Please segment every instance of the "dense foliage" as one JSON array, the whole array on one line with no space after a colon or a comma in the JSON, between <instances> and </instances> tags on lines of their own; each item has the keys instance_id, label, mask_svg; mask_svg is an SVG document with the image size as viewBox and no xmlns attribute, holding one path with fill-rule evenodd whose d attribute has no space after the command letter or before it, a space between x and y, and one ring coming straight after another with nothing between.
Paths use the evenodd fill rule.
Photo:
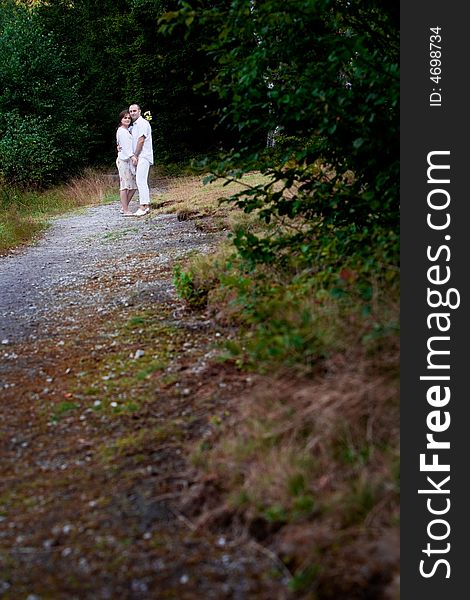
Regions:
<instances>
[{"instance_id":1,"label":"dense foliage","mask_svg":"<svg viewBox=\"0 0 470 600\"><path fill-rule=\"evenodd\" d=\"M207 31L195 29L185 41L182 36L168 37L160 33L159 19L168 10L176 8L178 0L110 0L97 3L91 0L73 3L66 0L46 0L28 1L0 0L0 40L0 114L2 118L0 160L2 177L9 183L43 186L68 177L83 164L111 165L115 156L114 138L119 112L134 101L153 114L154 145L159 162L180 162L231 144L232 134L223 127L217 127L218 98L216 94L202 95L195 89L210 70L211 59L202 51L202 37ZM27 124L17 126L25 118Z\"/></svg>"},{"instance_id":2,"label":"dense foliage","mask_svg":"<svg viewBox=\"0 0 470 600\"><path fill-rule=\"evenodd\" d=\"M85 128L81 118L75 77L61 50L55 42L53 36L45 32L28 10L9 2L0 3L0 177L12 184L43 186L70 176L81 163L84 156L83 147L86 136Z\"/></svg>"},{"instance_id":3,"label":"dense foliage","mask_svg":"<svg viewBox=\"0 0 470 600\"><path fill-rule=\"evenodd\" d=\"M50 114L61 141L61 159L41 156L50 169L50 181L61 171L65 177L79 157L92 163L111 161L114 156L113 140L117 113L132 101L151 111L158 159L170 162L223 149L232 151L214 172L226 172L228 167L261 168L296 196L290 202L281 188L254 190L239 203L247 210L262 207L266 220L279 216L310 218L314 214L335 225L353 222L361 226L376 220L395 228L398 220L398 10L397 4L361 0L351 3L340 0L294 0L288 4L280 0L193 0L115 0L70 2L66 0L39 0L35 2L4 0L0 3L1 40L0 111L2 118L2 169L7 180L13 178L11 165L18 160L17 149L9 151L15 136L6 124L27 117L37 139ZM35 147L28 144L24 165L29 164ZM266 148L267 139L276 140L275 151Z\"/></svg>"},{"instance_id":4,"label":"dense foliage","mask_svg":"<svg viewBox=\"0 0 470 600\"><path fill-rule=\"evenodd\" d=\"M149 110L153 114L154 146L160 162L182 161L193 155L203 153L218 146L220 141L214 130L213 104L216 96L203 97L193 89L207 71L208 58L201 51L201 31L195 30L186 41L179 36L168 38L159 33L159 19L167 11L176 7L178 0L108 0L97 3L93 0L72 3L67 0L43 0L34 11L45 30L52 31L67 55L68 60L72 61L80 81L80 96L87 111L87 124L90 135L89 159L95 163L112 161L114 154L113 140L119 112L131 103L138 102L144 111Z\"/></svg>"},{"instance_id":5,"label":"dense foliage","mask_svg":"<svg viewBox=\"0 0 470 600\"><path fill-rule=\"evenodd\" d=\"M180 10L164 16L163 28L171 35L180 28L196 26L218 34L205 37L203 48L215 63L203 86L209 93L217 93L222 104L217 116L239 134L241 142L216 162L205 162L212 170L208 182L224 176L229 182L252 170L259 170L267 179L227 198L247 213L257 214L266 227L240 226L232 235L238 254L219 275L219 286L243 308L242 320L250 329L242 344L257 363L276 354L282 361L311 364L344 342L356 344L341 330L333 341L327 338L335 320L326 316L337 310L343 314L341 321L361 323L359 340L376 340L397 334L395 307L381 311L387 296L396 298L398 283L399 229L399 160L398 143L399 79L398 6L377 1L294 0L287 5L283 0L233 0L229 2L181 1ZM210 292L191 269L175 272L175 283L184 297L199 304Z\"/></svg>"},{"instance_id":6,"label":"dense foliage","mask_svg":"<svg viewBox=\"0 0 470 600\"><path fill-rule=\"evenodd\" d=\"M229 3L211 3L201 0L192 4L184 2L178 16L184 22L201 22L220 31L218 36L207 39L204 48L220 66L209 84L225 103L221 117L241 132L257 130L260 142L264 142L270 131L276 142L276 153L250 143L230 155L217 171L226 173L228 167L239 167L243 170L261 166L282 187L254 189L237 201L246 211L260 209L267 222L274 216L313 218L321 217L324 224L364 226L378 224L398 229L398 120L399 78L398 7L394 4L360 1L352 3L335 0L295 0L287 5L281 0L233 0Z\"/></svg>"}]
</instances>

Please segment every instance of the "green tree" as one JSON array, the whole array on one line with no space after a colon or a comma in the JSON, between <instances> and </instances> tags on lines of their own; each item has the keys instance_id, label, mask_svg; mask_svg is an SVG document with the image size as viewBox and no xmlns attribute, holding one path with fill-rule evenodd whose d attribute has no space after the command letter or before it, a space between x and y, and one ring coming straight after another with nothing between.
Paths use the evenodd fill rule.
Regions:
<instances>
[{"instance_id":1,"label":"green tree","mask_svg":"<svg viewBox=\"0 0 470 600\"><path fill-rule=\"evenodd\" d=\"M197 24L187 33L184 28L175 28L172 35L164 35L160 26L162 16L175 10L178 5L178 0L134 0L131 14L136 34L130 41L129 52L132 57L128 73L127 94L130 98L142 98L152 111L159 160L184 160L193 155L209 152L229 144L234 135L219 125L217 110L221 104L216 92L202 93L201 84L209 75L214 66L213 60L204 50L204 41L208 34L206 26Z\"/></svg>"},{"instance_id":2,"label":"green tree","mask_svg":"<svg viewBox=\"0 0 470 600\"><path fill-rule=\"evenodd\" d=\"M78 79L81 102L87 111L87 125L91 136L90 155L92 162L109 162L115 157L114 136L117 114L132 102L138 102L144 110L150 110L153 116L152 124L156 159L160 161L178 161L219 146L231 134L217 126L215 103L219 102L217 93L213 93L203 97L195 88L208 72L212 59L202 50L202 40L206 30L195 28L186 40L182 31L171 38L160 33L159 20L165 12L176 9L177 0L107 0L97 3L93 0L83 0L73 3L66 0L42 0L35 9L45 31L52 31L75 70Z\"/></svg>"},{"instance_id":3,"label":"green tree","mask_svg":"<svg viewBox=\"0 0 470 600\"><path fill-rule=\"evenodd\" d=\"M0 8L0 172L3 179L12 184L43 186L67 177L78 169L86 155L86 131L80 115L78 98L73 74L52 34L43 33L33 12L22 6L18 6L11 2L1 2Z\"/></svg>"},{"instance_id":4,"label":"green tree","mask_svg":"<svg viewBox=\"0 0 470 600\"><path fill-rule=\"evenodd\" d=\"M391 228L396 232L398 227L398 140L399 76L398 7L393 3L365 0L350 3L343 0L294 0L288 4L282 0L233 0L229 2L196 1L181 2L178 14L168 16L190 26L209 27L219 33L205 40L203 47L219 67L211 72L208 88L218 94L224 105L218 116L240 133L243 142L218 165L217 173L226 173L229 168L239 167L243 170L260 168L277 182L277 187L262 186L234 199L247 211L258 209L267 221L275 217L305 218L308 223L321 219L325 231L328 226L365 228L378 225ZM266 136L274 131L278 133L274 150L264 148ZM296 237L303 244L311 237L312 231ZM292 238L285 237L284 247L292 244ZM244 240L247 250L255 240ZM268 256L257 247L258 256ZM278 237L275 244L283 244Z\"/></svg>"},{"instance_id":5,"label":"green tree","mask_svg":"<svg viewBox=\"0 0 470 600\"><path fill-rule=\"evenodd\" d=\"M88 135L87 158L92 164L109 163L115 158L115 135L118 113L130 103L125 96L127 76L131 61L129 46L132 36L130 12L132 4L127 0L103 0L99 2L88 0L73 3L66 0L40 0L35 7L34 12L44 33L51 32L59 45L65 59L72 67L77 84L76 88L79 100L80 111L84 116Z\"/></svg>"}]
</instances>

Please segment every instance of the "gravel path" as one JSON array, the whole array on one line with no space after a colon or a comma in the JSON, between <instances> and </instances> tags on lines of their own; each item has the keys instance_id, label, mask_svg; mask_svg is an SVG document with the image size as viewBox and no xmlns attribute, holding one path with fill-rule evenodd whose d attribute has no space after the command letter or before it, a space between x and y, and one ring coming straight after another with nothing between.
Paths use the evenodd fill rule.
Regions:
<instances>
[{"instance_id":1,"label":"gravel path","mask_svg":"<svg viewBox=\"0 0 470 600\"><path fill-rule=\"evenodd\" d=\"M210 361L216 336L221 335L207 316L187 314L184 303L177 299L171 279L174 261L193 251L205 253L212 251L222 234L198 231L195 221L178 221L177 216L152 213L143 218L123 218L116 205L103 205L57 220L37 244L0 258L0 596L6 600L24 598L74 600L161 600L175 598L182 600L286 600L290 595L279 579L270 575L281 561L243 533L224 506L220 490L192 465L191 453L216 434L214 415L228 416L252 383L234 367ZM133 315L145 315L145 327L128 327ZM229 517L227 526L217 524L225 512Z\"/></svg>"},{"instance_id":2,"label":"gravel path","mask_svg":"<svg viewBox=\"0 0 470 600\"><path fill-rule=\"evenodd\" d=\"M151 214L143 218L124 218L119 213L118 206L114 204L90 208L80 214L56 219L48 232L36 245L20 250L0 259L0 342L5 345L58 333L62 326L73 327L75 311L86 309L105 313L118 303L130 305L139 297L152 295L164 299L173 293L169 277L149 280L148 271L166 266L171 261L196 249L205 253L214 241L214 234L198 232L191 221L178 221L175 215ZM122 294L106 296L102 285L94 289L92 283L106 277L122 286Z\"/></svg>"}]
</instances>

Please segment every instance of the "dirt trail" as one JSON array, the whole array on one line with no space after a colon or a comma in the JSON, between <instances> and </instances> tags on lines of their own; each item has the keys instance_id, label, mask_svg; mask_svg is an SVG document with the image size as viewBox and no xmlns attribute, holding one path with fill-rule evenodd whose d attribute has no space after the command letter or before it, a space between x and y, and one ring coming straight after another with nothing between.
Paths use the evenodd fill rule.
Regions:
<instances>
[{"instance_id":1,"label":"dirt trail","mask_svg":"<svg viewBox=\"0 0 470 600\"><path fill-rule=\"evenodd\" d=\"M85 283L111 273L117 268L125 266L130 274L140 275L151 265L165 265L192 250L206 252L212 241L212 236L196 231L193 224L186 222L179 222L174 215L160 215L144 219L122 217L115 205L103 205L88 210L84 213L56 220L52 228L40 242L25 250L19 250L0 260L0 338L12 342L33 339L48 331L48 322L52 316L70 306L70 314L63 315L66 320L73 322L73 307L94 309L100 312L107 311L113 307L102 302L102 297L81 294L81 286ZM125 295L128 291L142 293L144 286L149 293L161 291L162 282L157 281L152 285L141 286L137 283L135 289L129 290L128 281L122 281L123 296L114 298L114 302L125 302ZM163 292L170 293L170 285Z\"/></svg>"},{"instance_id":2,"label":"dirt trail","mask_svg":"<svg viewBox=\"0 0 470 600\"><path fill-rule=\"evenodd\" d=\"M53 226L37 244L0 258L0 597L8 600L129 599L283 599L289 597L274 557L245 537L242 529L229 535L205 528L201 506L217 508L218 495L211 483L197 478L190 456L193 449L210 439L213 415L227 415L226 406L251 384L233 368L213 362L214 345L223 335L206 315L192 316L176 297L170 278L174 261L194 251L209 253L221 235L198 231L192 221L179 222L174 215L158 215L153 211L142 219L121 217L115 204L86 209L83 213L55 220Z\"/></svg>"}]
</instances>

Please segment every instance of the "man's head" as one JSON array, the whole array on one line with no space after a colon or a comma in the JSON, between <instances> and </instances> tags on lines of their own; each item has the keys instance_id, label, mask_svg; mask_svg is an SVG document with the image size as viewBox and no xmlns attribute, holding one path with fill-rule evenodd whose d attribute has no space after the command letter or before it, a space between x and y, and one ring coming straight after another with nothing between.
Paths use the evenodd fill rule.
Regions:
<instances>
[{"instance_id":1,"label":"man's head","mask_svg":"<svg viewBox=\"0 0 470 600\"><path fill-rule=\"evenodd\" d=\"M130 115L133 122L137 120L141 114L141 109L139 105L137 104L134 104L130 105L129 110Z\"/></svg>"}]
</instances>

